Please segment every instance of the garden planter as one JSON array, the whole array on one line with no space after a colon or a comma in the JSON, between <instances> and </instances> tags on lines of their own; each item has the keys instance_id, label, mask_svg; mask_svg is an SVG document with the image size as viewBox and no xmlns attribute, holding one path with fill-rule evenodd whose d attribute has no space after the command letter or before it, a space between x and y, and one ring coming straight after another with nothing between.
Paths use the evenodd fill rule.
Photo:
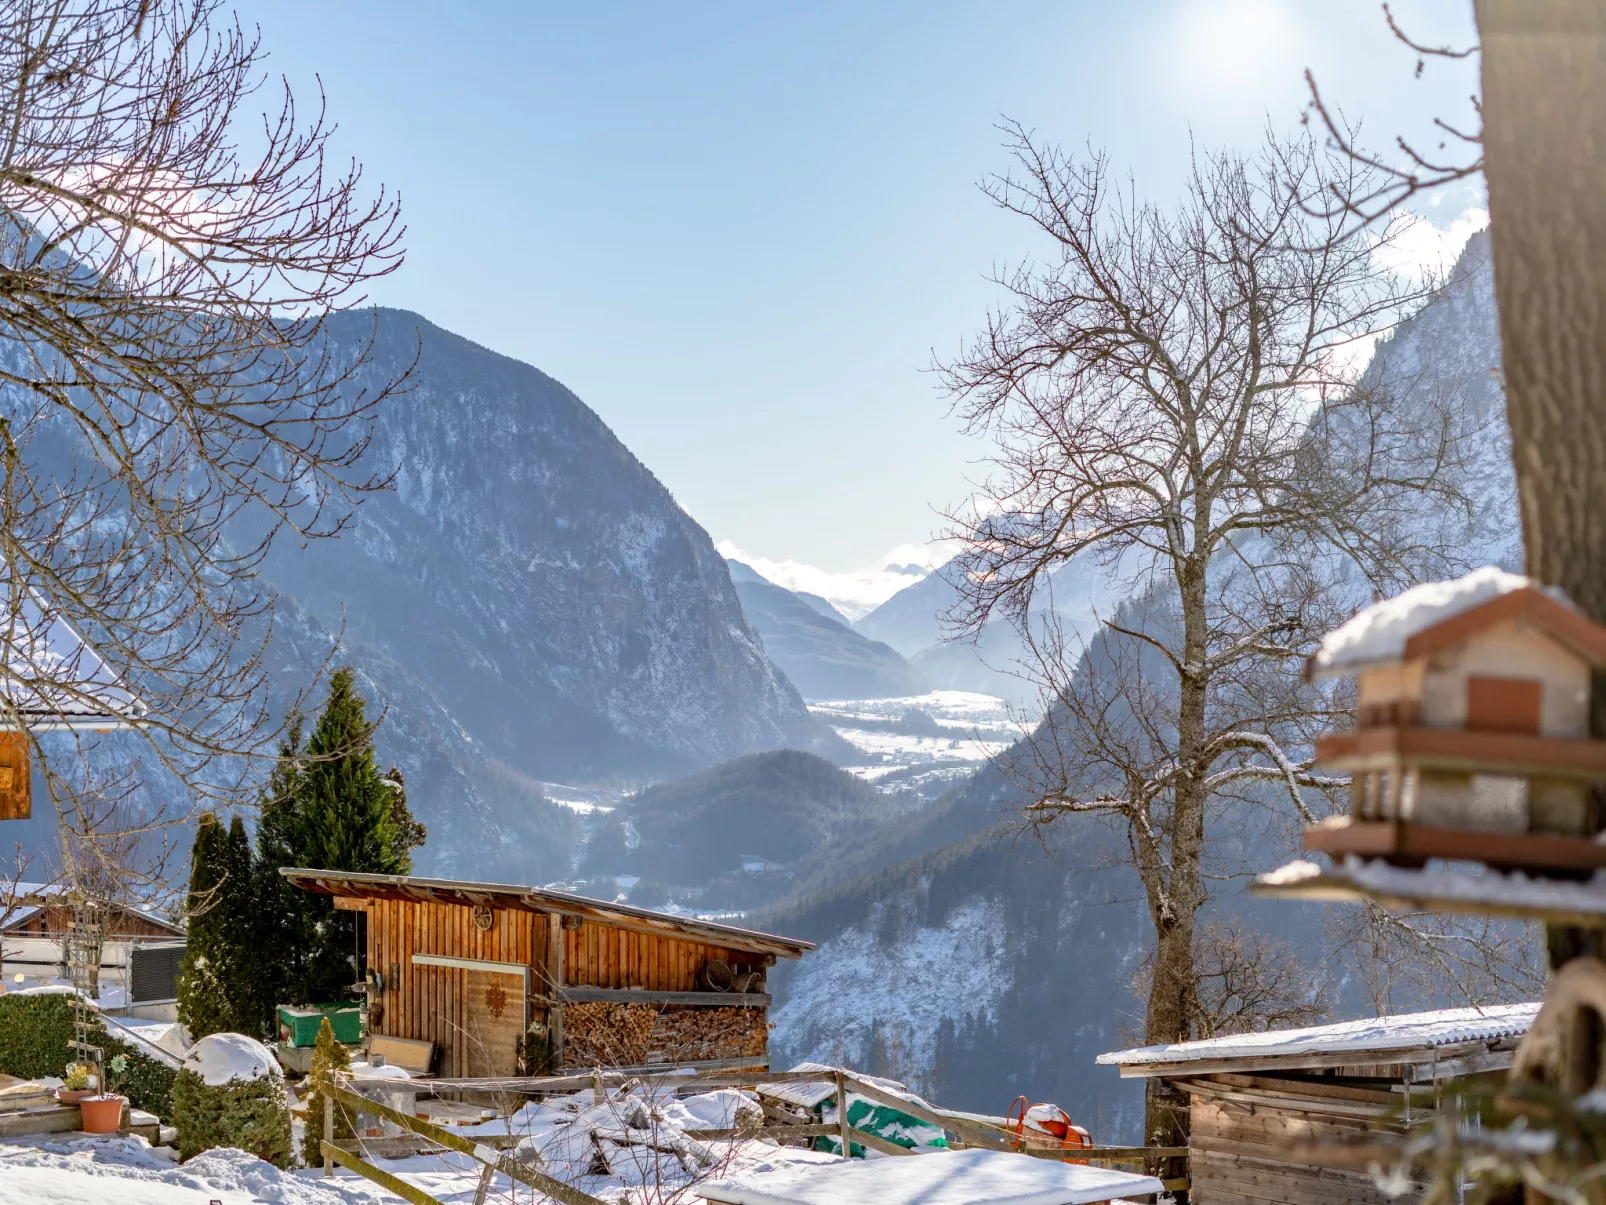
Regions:
<instances>
[{"instance_id":1,"label":"garden planter","mask_svg":"<svg viewBox=\"0 0 1606 1205\"><path fill-rule=\"evenodd\" d=\"M118 1131L126 1098L120 1095L89 1096L80 1102L82 1113L82 1126L85 1133L100 1134L112 1134Z\"/></svg>"},{"instance_id":2,"label":"garden planter","mask_svg":"<svg viewBox=\"0 0 1606 1205\"><path fill-rule=\"evenodd\" d=\"M60 1087L55 1090L55 1096L60 1103L68 1105L76 1105L88 1098L98 1095L100 1089L96 1088L79 1089L75 1090Z\"/></svg>"}]
</instances>

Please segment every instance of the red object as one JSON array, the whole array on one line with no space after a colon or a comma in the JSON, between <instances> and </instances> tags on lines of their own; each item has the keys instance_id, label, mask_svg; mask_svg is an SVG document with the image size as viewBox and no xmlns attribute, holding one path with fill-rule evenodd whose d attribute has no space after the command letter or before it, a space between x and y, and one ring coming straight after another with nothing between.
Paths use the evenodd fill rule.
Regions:
<instances>
[{"instance_id":1,"label":"red object","mask_svg":"<svg viewBox=\"0 0 1606 1205\"><path fill-rule=\"evenodd\" d=\"M121 1095L90 1096L79 1102L82 1113L82 1124L84 1132L95 1134L112 1134L118 1132L126 1099Z\"/></svg>"},{"instance_id":2,"label":"red object","mask_svg":"<svg viewBox=\"0 0 1606 1205\"><path fill-rule=\"evenodd\" d=\"M55 1096L60 1103L68 1105L77 1105L85 1099L97 1095L99 1088L88 1088L74 1090L60 1087L55 1090Z\"/></svg>"},{"instance_id":3,"label":"red object","mask_svg":"<svg viewBox=\"0 0 1606 1205\"><path fill-rule=\"evenodd\" d=\"M1011 1106L1006 1117L1006 1129L1013 1132L1017 1148L1024 1148L1030 1139L1037 1146L1046 1146L1056 1139L1064 1150L1092 1148L1091 1136L1085 1128L1075 1125L1067 1113L1055 1104L1029 1104L1026 1096L1019 1096Z\"/></svg>"}]
</instances>

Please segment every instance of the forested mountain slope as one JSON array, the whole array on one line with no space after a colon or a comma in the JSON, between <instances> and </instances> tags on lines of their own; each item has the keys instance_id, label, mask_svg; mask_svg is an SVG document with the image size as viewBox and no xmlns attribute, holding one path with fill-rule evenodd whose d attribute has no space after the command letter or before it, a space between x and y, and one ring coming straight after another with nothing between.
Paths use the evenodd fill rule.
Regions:
<instances>
[{"instance_id":1,"label":"forested mountain slope","mask_svg":"<svg viewBox=\"0 0 1606 1205\"><path fill-rule=\"evenodd\" d=\"M821 943L818 952L777 973L776 1045L781 1059L841 1057L914 1080L954 1107L1001 1112L1017 1094L1060 1103L1104 1141L1135 1142L1141 1138L1141 1090L1094 1066L1095 1055L1129 1041L1140 1029L1141 1005L1131 983L1148 950L1150 931L1136 876L1119 864L1126 836L1095 818L1061 821L1040 845L1032 834L1010 831L1024 794L997 768L988 768L914 820L844 853L844 867L859 877L817 881L760 918L763 925ZM1486 235L1471 239L1449 287L1377 349L1368 378L1446 401L1457 413L1471 514L1427 513L1413 521L1442 525L1468 563L1520 563L1514 484L1498 379L1498 340ZM1220 811L1213 834L1225 865L1267 870L1293 851L1295 826L1254 807ZM1240 878L1213 885L1211 915L1239 914L1323 964L1321 905L1272 905L1245 898ZM882 632L918 630L912 616L888 614Z\"/></svg>"}]
</instances>

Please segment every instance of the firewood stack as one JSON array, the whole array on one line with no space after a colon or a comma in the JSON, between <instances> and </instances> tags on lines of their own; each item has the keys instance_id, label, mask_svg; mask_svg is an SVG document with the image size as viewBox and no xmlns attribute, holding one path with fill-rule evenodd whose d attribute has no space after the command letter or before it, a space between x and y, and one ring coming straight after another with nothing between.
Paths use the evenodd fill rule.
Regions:
<instances>
[{"instance_id":1,"label":"firewood stack","mask_svg":"<svg viewBox=\"0 0 1606 1205\"><path fill-rule=\"evenodd\" d=\"M705 1008L661 1009L650 1004L570 1003L565 1009L565 1063L572 1066L634 1066L667 1062L687 1062L735 1058L762 1057L767 1051L768 1024L764 1010L748 1008Z\"/></svg>"}]
</instances>

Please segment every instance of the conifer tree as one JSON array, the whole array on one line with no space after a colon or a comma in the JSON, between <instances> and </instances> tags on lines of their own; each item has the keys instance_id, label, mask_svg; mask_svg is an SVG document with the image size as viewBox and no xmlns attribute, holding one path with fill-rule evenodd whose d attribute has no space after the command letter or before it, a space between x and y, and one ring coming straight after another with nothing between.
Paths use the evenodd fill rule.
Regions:
<instances>
[{"instance_id":1,"label":"conifer tree","mask_svg":"<svg viewBox=\"0 0 1606 1205\"><path fill-rule=\"evenodd\" d=\"M410 851L423 843L425 831L408 810L403 777L397 768L381 775L375 760L374 733L351 667L341 667L331 677L329 695L303 747L300 717L293 717L274 772L263 794L258 833L258 898L261 915L258 930L266 949L271 949L277 1002L308 1003L338 999L356 979L353 958L357 936L353 914L335 911L329 898L288 886L277 871L287 866L403 875L411 870Z\"/></svg>"},{"instance_id":2,"label":"conifer tree","mask_svg":"<svg viewBox=\"0 0 1606 1205\"><path fill-rule=\"evenodd\" d=\"M307 1084L306 1117L303 1145L303 1162L310 1167L322 1164L321 1142L324 1132L324 1090L333 1074L348 1071L351 1060L348 1049L336 1040L329 1017L324 1017L320 1024ZM337 1103L333 1110L335 1142L354 1136L353 1120L348 1110Z\"/></svg>"},{"instance_id":3,"label":"conifer tree","mask_svg":"<svg viewBox=\"0 0 1606 1205\"><path fill-rule=\"evenodd\" d=\"M199 819L193 848L190 891L187 904L188 928L186 958L179 986L179 1017L195 1039L215 1032L241 1032L254 1036L261 1034L265 1023L259 1002L262 986L251 932L255 914L251 849L242 820L235 816L226 832L216 814L207 813Z\"/></svg>"}]
</instances>

